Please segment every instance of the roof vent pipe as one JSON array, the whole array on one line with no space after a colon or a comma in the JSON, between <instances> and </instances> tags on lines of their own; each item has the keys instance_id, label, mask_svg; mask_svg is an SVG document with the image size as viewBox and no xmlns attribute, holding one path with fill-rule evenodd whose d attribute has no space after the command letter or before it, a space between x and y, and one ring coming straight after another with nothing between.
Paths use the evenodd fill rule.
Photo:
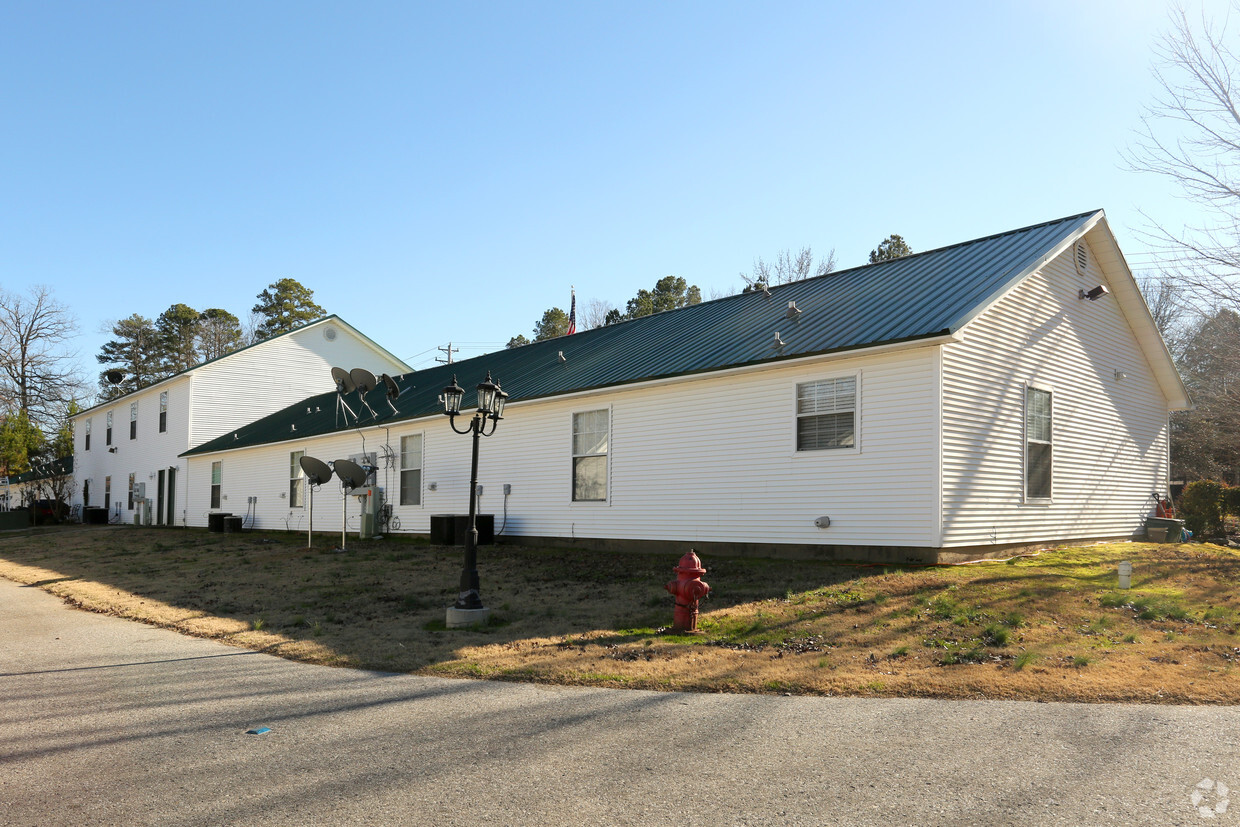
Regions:
<instances>
[{"instance_id":1,"label":"roof vent pipe","mask_svg":"<svg viewBox=\"0 0 1240 827\"><path fill-rule=\"evenodd\" d=\"M794 320L800 316L802 312L795 304L795 301L789 301L786 313L787 318Z\"/></svg>"}]
</instances>

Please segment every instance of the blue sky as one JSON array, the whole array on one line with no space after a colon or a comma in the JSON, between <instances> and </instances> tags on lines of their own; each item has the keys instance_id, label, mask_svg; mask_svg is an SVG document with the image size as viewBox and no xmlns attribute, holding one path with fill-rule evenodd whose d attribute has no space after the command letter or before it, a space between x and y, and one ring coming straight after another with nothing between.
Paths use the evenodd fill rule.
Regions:
<instances>
[{"instance_id":1,"label":"blue sky","mask_svg":"<svg viewBox=\"0 0 1240 827\"><path fill-rule=\"evenodd\" d=\"M427 365L450 340L471 357L530 329L549 306L603 299L618 305L669 273L701 286L704 295L736 289L755 258L810 244L821 255L834 248L840 267L856 265L890 232L923 250L1102 207L1135 268L1152 263L1138 235L1145 213L1173 227L1193 219L1190 209L1162 179L1124 171L1121 157L1153 96L1151 46L1168 25L1168 3L1134 0L1018 3L588 3L0 2L0 285L12 291L47 283L78 317L80 364L93 374L105 324L135 312L153 318L175 301L247 315L258 291L286 276L313 288L316 300L416 367Z\"/></svg>"}]
</instances>

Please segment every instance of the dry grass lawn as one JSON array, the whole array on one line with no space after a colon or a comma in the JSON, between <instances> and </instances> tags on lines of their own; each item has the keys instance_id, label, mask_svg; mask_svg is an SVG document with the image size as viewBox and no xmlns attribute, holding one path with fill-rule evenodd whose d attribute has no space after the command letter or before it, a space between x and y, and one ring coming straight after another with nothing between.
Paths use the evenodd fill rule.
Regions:
<instances>
[{"instance_id":1,"label":"dry grass lawn","mask_svg":"<svg viewBox=\"0 0 1240 827\"><path fill-rule=\"evenodd\" d=\"M714 557L704 560L714 593L703 605L700 636L670 636L671 598L662 590L678 557L490 546L479 550L483 595L495 616L485 628L446 631L443 610L454 597L462 550L403 539L350 541L347 553L332 552L332 538L316 538L317 548L306 550L304 535L247 533L239 535L116 526L77 526L0 535L0 576L57 594L75 605L308 662L388 671L605 686L711 691L1180 703L1240 703L1240 553L1219 546L1120 544L1063 549L1004 562L926 569ZM1115 588L1118 561L1133 561L1132 589Z\"/></svg>"}]
</instances>

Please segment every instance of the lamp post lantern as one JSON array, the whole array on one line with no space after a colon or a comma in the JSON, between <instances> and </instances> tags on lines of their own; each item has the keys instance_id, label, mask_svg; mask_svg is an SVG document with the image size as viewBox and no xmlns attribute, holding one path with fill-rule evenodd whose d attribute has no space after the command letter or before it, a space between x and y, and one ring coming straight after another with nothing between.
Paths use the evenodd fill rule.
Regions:
<instances>
[{"instance_id":1,"label":"lamp post lantern","mask_svg":"<svg viewBox=\"0 0 1240 827\"><path fill-rule=\"evenodd\" d=\"M477 409L466 429L458 429L455 424L464 394L454 374L451 385L443 389L444 414L449 417L452 430L459 434L472 434L472 446L469 512L469 532L466 537L464 566L462 570L458 597L455 604L447 610L447 627L467 626L486 620L490 611L483 606L480 596L480 584L477 569L477 546L478 532L476 527L478 462L480 437L493 435L502 414L508 395L492 379L489 371L485 381L477 385Z\"/></svg>"}]
</instances>

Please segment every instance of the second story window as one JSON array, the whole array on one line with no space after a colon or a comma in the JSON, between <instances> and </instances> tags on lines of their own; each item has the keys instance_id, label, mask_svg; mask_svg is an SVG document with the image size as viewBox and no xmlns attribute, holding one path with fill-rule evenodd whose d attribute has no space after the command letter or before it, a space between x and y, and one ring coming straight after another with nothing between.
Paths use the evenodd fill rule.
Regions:
<instances>
[{"instance_id":1,"label":"second story window","mask_svg":"<svg viewBox=\"0 0 1240 827\"><path fill-rule=\"evenodd\" d=\"M84 450L89 452L90 448L92 420L86 419L84 426Z\"/></svg>"},{"instance_id":2,"label":"second story window","mask_svg":"<svg viewBox=\"0 0 1240 827\"><path fill-rule=\"evenodd\" d=\"M137 416L138 410L138 405L136 401L130 404L130 422L129 437L131 440L136 439Z\"/></svg>"},{"instance_id":3,"label":"second story window","mask_svg":"<svg viewBox=\"0 0 1240 827\"><path fill-rule=\"evenodd\" d=\"M158 429L161 434L167 431L167 415L168 393L169 392L165 391L160 393L159 410L159 425Z\"/></svg>"},{"instance_id":4,"label":"second story window","mask_svg":"<svg viewBox=\"0 0 1240 827\"><path fill-rule=\"evenodd\" d=\"M105 444L109 446L112 444L113 416L113 412L108 410L106 417Z\"/></svg>"}]
</instances>

